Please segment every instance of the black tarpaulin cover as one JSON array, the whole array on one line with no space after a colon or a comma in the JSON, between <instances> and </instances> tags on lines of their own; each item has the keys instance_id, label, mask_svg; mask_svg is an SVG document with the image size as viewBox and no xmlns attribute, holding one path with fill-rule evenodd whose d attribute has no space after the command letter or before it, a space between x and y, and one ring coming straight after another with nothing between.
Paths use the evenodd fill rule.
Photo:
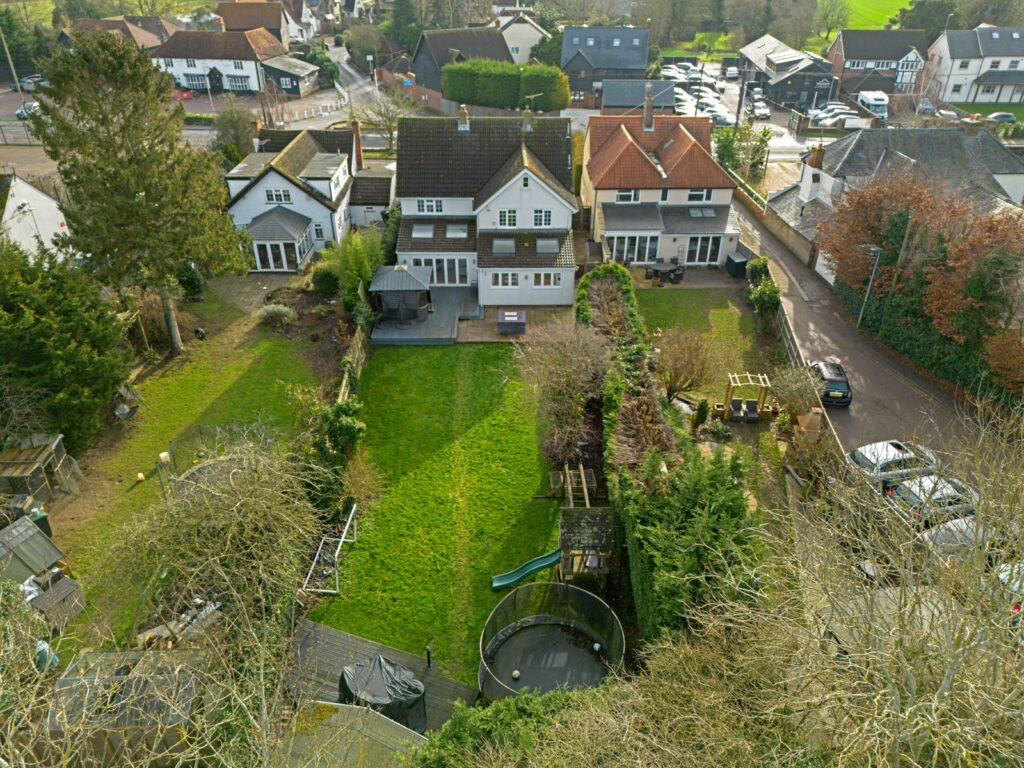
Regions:
<instances>
[{"instance_id":1,"label":"black tarpaulin cover","mask_svg":"<svg viewBox=\"0 0 1024 768\"><path fill-rule=\"evenodd\" d=\"M411 670L380 655L343 667L339 688L341 702L370 706L392 719L419 733L425 730L426 722L423 684Z\"/></svg>"}]
</instances>

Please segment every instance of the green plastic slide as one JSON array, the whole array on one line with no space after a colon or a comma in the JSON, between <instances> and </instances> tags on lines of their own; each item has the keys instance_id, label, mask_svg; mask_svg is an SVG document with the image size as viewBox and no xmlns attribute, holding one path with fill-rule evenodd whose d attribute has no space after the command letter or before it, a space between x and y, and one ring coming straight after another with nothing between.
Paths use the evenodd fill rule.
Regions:
<instances>
[{"instance_id":1,"label":"green plastic slide","mask_svg":"<svg viewBox=\"0 0 1024 768\"><path fill-rule=\"evenodd\" d=\"M513 586L528 576L536 572L560 563L562 553L559 548L549 553L536 557L530 560L511 571L501 574L492 577L492 591L498 591Z\"/></svg>"}]
</instances>

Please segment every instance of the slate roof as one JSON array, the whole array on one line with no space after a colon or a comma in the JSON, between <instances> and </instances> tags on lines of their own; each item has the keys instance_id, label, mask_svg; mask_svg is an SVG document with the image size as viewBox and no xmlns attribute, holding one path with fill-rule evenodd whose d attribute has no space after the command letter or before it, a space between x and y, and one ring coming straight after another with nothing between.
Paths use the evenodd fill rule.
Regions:
<instances>
[{"instance_id":1,"label":"slate roof","mask_svg":"<svg viewBox=\"0 0 1024 768\"><path fill-rule=\"evenodd\" d=\"M575 268L574 250L572 233L523 233L481 232L478 237L477 248L477 267L482 268L535 268L539 269L564 268ZM537 253L537 239L558 239L558 253ZM515 240L515 250L511 253L495 253L493 247L495 240L510 240Z\"/></svg>"},{"instance_id":2,"label":"slate roof","mask_svg":"<svg viewBox=\"0 0 1024 768\"><path fill-rule=\"evenodd\" d=\"M602 102L605 107L631 107L642 108L647 88L650 85L653 104L656 108L673 108L675 104L675 95L674 90L676 83L670 80L603 80Z\"/></svg>"},{"instance_id":3,"label":"slate roof","mask_svg":"<svg viewBox=\"0 0 1024 768\"><path fill-rule=\"evenodd\" d=\"M402 217L396 247L397 252L413 252L436 253L448 252L457 253L475 253L477 239L475 218L457 219L437 219L417 217ZM451 224L465 224L467 228L467 238L446 238L446 227ZM429 225L433 227L433 235L429 238L412 238L412 229L414 225Z\"/></svg>"},{"instance_id":4,"label":"slate roof","mask_svg":"<svg viewBox=\"0 0 1024 768\"><path fill-rule=\"evenodd\" d=\"M812 241L816 239L817 228L822 222L831 220L835 212L825 203L815 198L802 204L799 198L799 182L769 195L768 206L773 210L794 229Z\"/></svg>"},{"instance_id":5,"label":"slate roof","mask_svg":"<svg viewBox=\"0 0 1024 768\"><path fill-rule=\"evenodd\" d=\"M564 67L579 51L595 69L639 70L645 72L648 62L649 30L643 28L618 26L613 27L566 26L563 30L563 43L559 67ZM588 39L593 39L593 45L586 44ZM633 44L634 39L639 41L638 45ZM620 44L615 44L616 38Z\"/></svg>"},{"instance_id":6,"label":"slate roof","mask_svg":"<svg viewBox=\"0 0 1024 768\"><path fill-rule=\"evenodd\" d=\"M575 196L565 188L556 176L552 174L529 148L525 144L521 143L517 151L513 152L506 162L474 197L474 208L477 209L525 170L529 170L538 177L554 192L575 210L576 206Z\"/></svg>"},{"instance_id":7,"label":"slate roof","mask_svg":"<svg viewBox=\"0 0 1024 768\"><path fill-rule=\"evenodd\" d=\"M266 2L218 2L216 14L221 17L226 31L243 31L261 28L280 30L283 25L282 15L284 10L281 2L270 0Z\"/></svg>"},{"instance_id":8,"label":"slate roof","mask_svg":"<svg viewBox=\"0 0 1024 768\"><path fill-rule=\"evenodd\" d=\"M888 94L893 94L897 91L895 82L890 78L876 72L870 72L866 74L861 71L853 70L856 74L852 76L845 76L849 70L844 70L844 77L842 81L843 90L852 94L867 90L874 91L881 91Z\"/></svg>"},{"instance_id":9,"label":"slate roof","mask_svg":"<svg viewBox=\"0 0 1024 768\"><path fill-rule=\"evenodd\" d=\"M394 176L392 171L380 168L360 170L354 177L350 201L350 205L372 205L389 206L392 200L391 196Z\"/></svg>"},{"instance_id":10,"label":"slate roof","mask_svg":"<svg viewBox=\"0 0 1024 768\"><path fill-rule=\"evenodd\" d=\"M531 131L524 131L520 118L488 117L470 117L469 130L459 131L457 117L406 117L398 121L397 184L396 195L400 197L475 197L510 160L524 143L544 169L566 190L572 187L570 122L568 118L534 117Z\"/></svg>"},{"instance_id":11,"label":"slate roof","mask_svg":"<svg viewBox=\"0 0 1024 768\"><path fill-rule=\"evenodd\" d=\"M1009 57L1024 57L1024 28L1007 28L979 27L972 30L947 30L946 35L951 58L956 59L967 59L1004 56Z\"/></svg>"},{"instance_id":12,"label":"slate roof","mask_svg":"<svg viewBox=\"0 0 1024 768\"><path fill-rule=\"evenodd\" d=\"M319 70L318 66L287 55L273 57L263 62L263 66L272 68L292 75L299 78L305 77Z\"/></svg>"},{"instance_id":13,"label":"slate roof","mask_svg":"<svg viewBox=\"0 0 1024 768\"><path fill-rule=\"evenodd\" d=\"M288 53L282 43L263 27L243 32L185 31L176 32L168 41L151 51L152 58L234 60L263 61ZM242 3L242 5L256 5L259 3Z\"/></svg>"},{"instance_id":14,"label":"slate roof","mask_svg":"<svg viewBox=\"0 0 1024 768\"><path fill-rule=\"evenodd\" d=\"M768 65L768 58L773 56L776 60L792 58L794 64L807 58L806 54L797 51L771 35L766 34L740 49L740 54L758 68L766 72L777 71Z\"/></svg>"},{"instance_id":15,"label":"slate roof","mask_svg":"<svg viewBox=\"0 0 1024 768\"><path fill-rule=\"evenodd\" d=\"M923 60L927 60L928 42L923 30L864 30L845 29L840 32L845 60L873 60L898 61L912 50L916 50Z\"/></svg>"},{"instance_id":16,"label":"slate roof","mask_svg":"<svg viewBox=\"0 0 1024 768\"><path fill-rule=\"evenodd\" d=\"M661 206L660 212L663 223L663 234L727 234L740 232L737 213L729 206L691 205L693 206ZM713 216L694 217L690 214L695 209L714 212Z\"/></svg>"},{"instance_id":17,"label":"slate roof","mask_svg":"<svg viewBox=\"0 0 1024 768\"><path fill-rule=\"evenodd\" d=\"M641 115L617 115L613 116L592 116L589 121L590 143L590 157L585 160L590 178L596 189L643 188L735 188L736 184L716 162L710 152L710 122L707 118L664 115L654 115L654 131L643 131Z\"/></svg>"},{"instance_id":18,"label":"slate roof","mask_svg":"<svg viewBox=\"0 0 1024 768\"><path fill-rule=\"evenodd\" d=\"M261 128L258 137L261 143L261 147L264 152L279 152L283 150L297 137L304 133L312 137L325 152L353 154L354 130L350 127L326 129L275 129ZM350 172L355 172L356 168L350 167Z\"/></svg>"},{"instance_id":19,"label":"slate roof","mask_svg":"<svg viewBox=\"0 0 1024 768\"><path fill-rule=\"evenodd\" d=\"M991 84L995 85L1018 84L1024 84L1024 71L1020 70L995 70L989 69L977 77L974 82L980 85Z\"/></svg>"},{"instance_id":20,"label":"slate roof","mask_svg":"<svg viewBox=\"0 0 1024 768\"><path fill-rule=\"evenodd\" d=\"M601 204L604 220L604 228L606 232L629 232L634 231L641 232L662 231L662 220L658 210L658 205L654 203L628 204L618 204L606 202Z\"/></svg>"},{"instance_id":21,"label":"slate roof","mask_svg":"<svg viewBox=\"0 0 1024 768\"><path fill-rule=\"evenodd\" d=\"M506 19L503 23L499 20L503 17L496 17L500 24L499 28L503 31L514 25L520 24L524 24L533 28L545 38L550 38L551 34L541 26L532 18L528 15L524 13L515 14L517 15L504 17Z\"/></svg>"},{"instance_id":22,"label":"slate roof","mask_svg":"<svg viewBox=\"0 0 1024 768\"><path fill-rule=\"evenodd\" d=\"M299 240L309 226L312 220L292 209L278 205L253 218L245 227L254 241L280 241Z\"/></svg>"},{"instance_id":23,"label":"slate roof","mask_svg":"<svg viewBox=\"0 0 1024 768\"><path fill-rule=\"evenodd\" d=\"M457 60L474 59L490 59L512 63L513 59L501 31L495 27L479 27L442 30L427 30L422 33L413 56L415 58L421 47L425 47L439 70L446 64Z\"/></svg>"},{"instance_id":24,"label":"slate roof","mask_svg":"<svg viewBox=\"0 0 1024 768\"><path fill-rule=\"evenodd\" d=\"M110 32L135 43L138 47L150 49L158 47L163 41L158 35L128 21L124 16L96 20L92 19L80 19L75 24L75 29L92 32L100 30Z\"/></svg>"}]
</instances>

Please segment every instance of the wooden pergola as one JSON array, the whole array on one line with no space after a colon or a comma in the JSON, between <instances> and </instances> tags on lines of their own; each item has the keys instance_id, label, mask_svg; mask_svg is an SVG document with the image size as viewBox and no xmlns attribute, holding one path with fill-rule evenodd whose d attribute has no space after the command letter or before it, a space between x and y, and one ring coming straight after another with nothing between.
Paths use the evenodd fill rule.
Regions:
<instances>
[{"instance_id":1,"label":"wooden pergola","mask_svg":"<svg viewBox=\"0 0 1024 768\"><path fill-rule=\"evenodd\" d=\"M728 406L736 389L740 387L754 386L760 388L758 393L757 402L759 411L764 409L766 400L771 387L770 379L766 374L745 372L741 373L728 373L728 384L723 402Z\"/></svg>"}]
</instances>

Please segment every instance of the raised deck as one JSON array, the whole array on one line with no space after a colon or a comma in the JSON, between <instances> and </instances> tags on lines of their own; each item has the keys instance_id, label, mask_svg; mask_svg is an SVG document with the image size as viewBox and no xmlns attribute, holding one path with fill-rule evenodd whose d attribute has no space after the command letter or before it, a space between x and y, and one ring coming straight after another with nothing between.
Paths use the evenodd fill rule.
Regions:
<instances>
[{"instance_id":1,"label":"raised deck","mask_svg":"<svg viewBox=\"0 0 1024 768\"><path fill-rule=\"evenodd\" d=\"M477 287L435 287L430 290L433 309L422 322L411 320L400 324L390 321L378 322L371 335L372 343L380 345L433 345L454 344L457 338L460 319L478 319L483 317L483 312L478 302Z\"/></svg>"},{"instance_id":2,"label":"raised deck","mask_svg":"<svg viewBox=\"0 0 1024 768\"><path fill-rule=\"evenodd\" d=\"M461 700L468 704L474 703L479 695L477 689L443 676L436 666L427 667L426 659L376 642L310 621L306 620L299 625L294 642L295 663L290 684L293 695L298 701L313 700L335 702L339 701L339 681L344 666L379 654L412 670L425 686L425 705L428 730L434 730L451 718L457 700Z\"/></svg>"}]
</instances>

